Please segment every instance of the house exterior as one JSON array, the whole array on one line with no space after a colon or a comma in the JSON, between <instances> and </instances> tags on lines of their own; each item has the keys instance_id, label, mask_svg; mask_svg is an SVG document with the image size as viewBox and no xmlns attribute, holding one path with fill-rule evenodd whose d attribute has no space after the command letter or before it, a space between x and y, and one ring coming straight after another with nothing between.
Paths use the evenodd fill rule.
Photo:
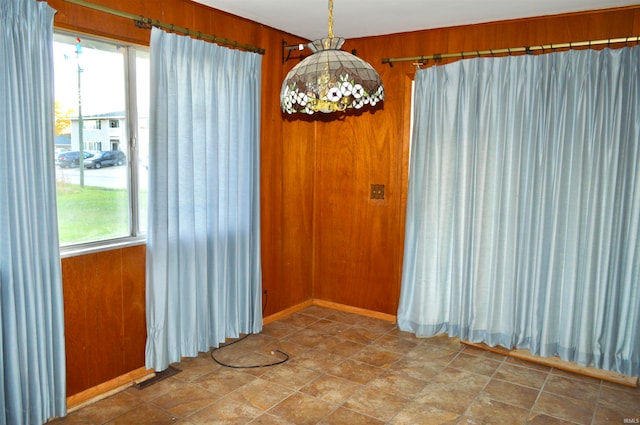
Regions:
<instances>
[{"instance_id":1,"label":"house exterior","mask_svg":"<svg viewBox=\"0 0 640 425\"><path fill-rule=\"evenodd\" d=\"M80 138L79 125L81 119L83 126L82 136L84 143L84 150L91 151L122 150L122 146L126 146L126 120L124 111L121 111L80 117L76 116L71 118L71 150L79 150L80 144Z\"/></svg>"}]
</instances>

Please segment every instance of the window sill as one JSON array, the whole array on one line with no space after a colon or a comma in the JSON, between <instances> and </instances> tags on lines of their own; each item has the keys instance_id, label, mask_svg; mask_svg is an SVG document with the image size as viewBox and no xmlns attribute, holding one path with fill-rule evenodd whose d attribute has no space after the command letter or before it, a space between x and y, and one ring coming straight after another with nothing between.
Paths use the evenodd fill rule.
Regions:
<instances>
[{"instance_id":1,"label":"window sill","mask_svg":"<svg viewBox=\"0 0 640 425\"><path fill-rule=\"evenodd\" d=\"M60 247L60 257L65 258L112 250L117 249L146 244L146 237L128 237L116 239L93 242Z\"/></svg>"}]
</instances>

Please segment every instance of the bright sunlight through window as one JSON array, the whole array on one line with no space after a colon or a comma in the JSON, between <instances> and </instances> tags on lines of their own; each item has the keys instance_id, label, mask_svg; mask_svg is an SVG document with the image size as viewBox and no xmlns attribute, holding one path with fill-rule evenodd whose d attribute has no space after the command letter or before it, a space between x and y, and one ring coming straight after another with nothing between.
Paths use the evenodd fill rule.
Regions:
<instances>
[{"instance_id":1,"label":"bright sunlight through window","mask_svg":"<svg viewBox=\"0 0 640 425\"><path fill-rule=\"evenodd\" d=\"M54 41L55 105L55 151L56 177L60 242L62 246L86 244L94 245L107 241L137 237L146 233L147 178L148 160L149 63L148 52L141 49L88 38L56 33Z\"/></svg>"}]
</instances>

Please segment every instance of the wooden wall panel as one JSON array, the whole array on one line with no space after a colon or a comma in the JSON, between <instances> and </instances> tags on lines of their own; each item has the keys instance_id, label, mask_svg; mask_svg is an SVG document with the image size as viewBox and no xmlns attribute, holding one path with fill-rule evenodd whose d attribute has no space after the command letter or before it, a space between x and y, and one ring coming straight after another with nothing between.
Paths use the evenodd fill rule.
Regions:
<instances>
[{"instance_id":1,"label":"wooden wall panel","mask_svg":"<svg viewBox=\"0 0 640 425\"><path fill-rule=\"evenodd\" d=\"M67 395L70 396L144 366L144 350L146 335L144 315L145 261L145 246L135 246L133 247L113 250L62 259L63 288L65 309L65 324L67 367Z\"/></svg>"},{"instance_id":2,"label":"wooden wall panel","mask_svg":"<svg viewBox=\"0 0 640 425\"><path fill-rule=\"evenodd\" d=\"M384 111L380 110L371 113L346 117L341 121L327 123L321 126L318 135L316 191L316 266L314 292L314 298L341 303L346 300L359 300L361 304L372 310L386 312L393 308L394 303L388 282L392 281L394 236L392 223L394 215L390 211L396 203L400 192L395 190L399 186L393 165L398 154L394 147L403 145L380 119ZM371 184L381 184L385 186L385 200L369 200Z\"/></svg>"},{"instance_id":3,"label":"wooden wall panel","mask_svg":"<svg viewBox=\"0 0 640 425\"><path fill-rule=\"evenodd\" d=\"M85 265L89 264L89 258L79 257L73 257L62 260L62 271L65 325L65 338L67 381L67 394L75 394L89 387L89 371L87 367L87 358L88 354L86 349L87 335L86 308L86 283L83 277Z\"/></svg>"},{"instance_id":4,"label":"wooden wall panel","mask_svg":"<svg viewBox=\"0 0 640 425\"><path fill-rule=\"evenodd\" d=\"M302 137L283 145L281 170L283 207L281 220L279 224L282 241L281 256L283 274L281 284L274 287L273 299L275 303L273 310L267 309L270 313L274 313L312 298L313 266L313 188L315 152L315 144L313 126L308 123L296 123L308 132L308 137ZM269 241L263 241L263 245L269 246ZM284 290L290 293L285 295Z\"/></svg>"},{"instance_id":5,"label":"wooden wall panel","mask_svg":"<svg viewBox=\"0 0 640 425\"><path fill-rule=\"evenodd\" d=\"M261 233L263 289L268 292L263 301L265 316L279 312L310 299L312 290L313 238L312 227L315 125L309 121L286 121L280 112L279 95L283 77L296 62L282 63L282 41L293 44L304 41L287 34L264 28L263 46L268 44L267 53L263 56L261 163ZM288 137L284 137L283 131L287 131Z\"/></svg>"},{"instance_id":6,"label":"wooden wall panel","mask_svg":"<svg viewBox=\"0 0 640 425\"><path fill-rule=\"evenodd\" d=\"M85 269L85 276L88 281L86 306L87 305L88 365L89 370L93 371L93 386L125 373L122 348L123 344L122 330L123 326L122 271L122 250L114 250L92 255L95 269Z\"/></svg>"},{"instance_id":7,"label":"wooden wall panel","mask_svg":"<svg viewBox=\"0 0 640 425\"><path fill-rule=\"evenodd\" d=\"M123 353L123 367L126 373L143 366L145 361L146 329L145 288L146 284L146 268L145 264L146 254L146 245L139 245L128 249L122 257L122 297L123 303L122 307L123 315L122 325Z\"/></svg>"}]
</instances>

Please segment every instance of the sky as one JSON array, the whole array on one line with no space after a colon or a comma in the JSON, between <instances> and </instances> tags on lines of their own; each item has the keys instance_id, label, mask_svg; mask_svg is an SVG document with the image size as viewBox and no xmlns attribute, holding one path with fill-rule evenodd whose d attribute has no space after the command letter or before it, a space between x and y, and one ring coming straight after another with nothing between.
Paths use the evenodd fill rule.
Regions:
<instances>
[{"instance_id":1,"label":"sky","mask_svg":"<svg viewBox=\"0 0 640 425\"><path fill-rule=\"evenodd\" d=\"M66 42L53 41L54 62L55 101L60 102L63 110L73 110L77 115L78 107L78 75L80 75L81 88L82 112L84 116L125 110L124 55L125 49L118 46L91 40L81 39L82 54L76 55L76 40L72 37L56 37L56 40L62 40ZM137 60L137 68L138 81L145 81L146 85L138 83L139 111L148 110L149 96L148 84L149 74L149 59ZM78 74L78 64L82 71Z\"/></svg>"}]
</instances>

